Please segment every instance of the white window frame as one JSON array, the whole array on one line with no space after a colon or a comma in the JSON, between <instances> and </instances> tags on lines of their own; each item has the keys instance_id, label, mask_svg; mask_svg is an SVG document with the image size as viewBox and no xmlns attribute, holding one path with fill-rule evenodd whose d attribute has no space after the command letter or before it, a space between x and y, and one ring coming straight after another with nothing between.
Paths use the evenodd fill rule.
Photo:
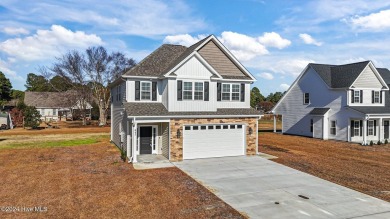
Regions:
<instances>
[{"instance_id":1,"label":"white window frame","mask_svg":"<svg viewBox=\"0 0 390 219\"><path fill-rule=\"evenodd\" d=\"M360 136L360 120L354 120L354 136Z\"/></svg>"},{"instance_id":2,"label":"white window frame","mask_svg":"<svg viewBox=\"0 0 390 219\"><path fill-rule=\"evenodd\" d=\"M353 90L354 94L354 103L360 103L360 97L361 99L360 94L360 90Z\"/></svg>"},{"instance_id":3,"label":"white window frame","mask_svg":"<svg viewBox=\"0 0 390 219\"><path fill-rule=\"evenodd\" d=\"M203 101L204 99L204 81L183 81L182 94L182 100L187 101ZM195 99L195 93L202 93L202 98L200 99ZM191 87L190 91L188 88L186 91L184 83L191 83ZM200 91L196 90L196 86L197 82L198 84L202 84L202 90ZM186 99L184 94L186 93L184 92L191 92L191 99L188 98Z\"/></svg>"},{"instance_id":4,"label":"white window frame","mask_svg":"<svg viewBox=\"0 0 390 219\"><path fill-rule=\"evenodd\" d=\"M380 103L380 91L374 91L374 103Z\"/></svg>"},{"instance_id":5,"label":"white window frame","mask_svg":"<svg viewBox=\"0 0 390 219\"><path fill-rule=\"evenodd\" d=\"M241 99L241 85L236 83L222 83L221 92L221 101L230 101L239 102ZM238 92L233 92L233 85L237 85L239 89ZM223 90L224 85L228 85L229 86L229 90L228 92L224 92L224 88ZM238 98L237 100L233 100L233 94L238 94ZM222 94L229 94L229 99L224 99L223 97L224 95Z\"/></svg>"},{"instance_id":6,"label":"white window frame","mask_svg":"<svg viewBox=\"0 0 390 219\"><path fill-rule=\"evenodd\" d=\"M337 121L335 120L331 120L330 123L330 134L334 136L337 135Z\"/></svg>"},{"instance_id":7,"label":"white window frame","mask_svg":"<svg viewBox=\"0 0 390 219\"><path fill-rule=\"evenodd\" d=\"M367 133L368 136L374 136L374 127L375 129L374 124L374 120L368 120L367 123L368 124Z\"/></svg>"},{"instance_id":8,"label":"white window frame","mask_svg":"<svg viewBox=\"0 0 390 219\"><path fill-rule=\"evenodd\" d=\"M310 93L304 93L303 96L303 104L305 105L309 105L310 103ZM308 96L307 101L306 103L306 94Z\"/></svg>"},{"instance_id":9,"label":"white window frame","mask_svg":"<svg viewBox=\"0 0 390 219\"><path fill-rule=\"evenodd\" d=\"M152 99L152 82L148 81L140 81L140 100L143 101L151 101ZM149 91L143 90L143 88L142 84L149 84ZM149 98L147 99L148 98L143 98L142 92L143 93L144 91L145 93L149 92Z\"/></svg>"},{"instance_id":10,"label":"white window frame","mask_svg":"<svg viewBox=\"0 0 390 219\"><path fill-rule=\"evenodd\" d=\"M45 109L41 109L41 116L45 116Z\"/></svg>"},{"instance_id":11,"label":"white window frame","mask_svg":"<svg viewBox=\"0 0 390 219\"><path fill-rule=\"evenodd\" d=\"M59 115L57 113L57 109L51 109L53 110L52 113L55 117L56 116Z\"/></svg>"}]
</instances>

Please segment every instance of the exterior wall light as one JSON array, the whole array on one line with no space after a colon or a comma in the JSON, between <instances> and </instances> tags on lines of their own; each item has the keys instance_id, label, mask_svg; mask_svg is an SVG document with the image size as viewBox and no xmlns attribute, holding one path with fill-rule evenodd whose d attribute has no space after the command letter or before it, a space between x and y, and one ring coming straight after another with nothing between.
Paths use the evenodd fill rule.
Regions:
<instances>
[{"instance_id":1,"label":"exterior wall light","mask_svg":"<svg viewBox=\"0 0 390 219\"><path fill-rule=\"evenodd\" d=\"M253 131L251 127L249 127L249 135L252 135Z\"/></svg>"},{"instance_id":2,"label":"exterior wall light","mask_svg":"<svg viewBox=\"0 0 390 219\"><path fill-rule=\"evenodd\" d=\"M177 131L177 138L180 138L181 136L181 132L179 128Z\"/></svg>"}]
</instances>

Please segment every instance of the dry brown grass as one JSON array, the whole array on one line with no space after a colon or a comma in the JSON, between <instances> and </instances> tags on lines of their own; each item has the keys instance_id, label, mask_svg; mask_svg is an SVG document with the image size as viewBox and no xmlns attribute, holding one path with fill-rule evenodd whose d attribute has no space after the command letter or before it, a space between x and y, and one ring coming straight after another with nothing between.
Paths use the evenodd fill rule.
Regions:
<instances>
[{"instance_id":1,"label":"dry brown grass","mask_svg":"<svg viewBox=\"0 0 390 219\"><path fill-rule=\"evenodd\" d=\"M133 169L130 164L124 163L120 160L119 153L115 146L108 144L108 138L103 142L93 145L58 148L14 149L5 149L0 151L0 170L2 185L0 189L0 206L30 207L37 206L47 207L47 212L36 213L18 212L10 213L0 212L0 218L117 218L244 218L239 213L177 168L172 168L138 171ZM88 133L88 130L72 129L74 133ZM43 132L53 134L53 132L43 130ZM69 130L60 134L73 132ZM26 135L24 130L19 134Z\"/></svg>"},{"instance_id":2,"label":"dry brown grass","mask_svg":"<svg viewBox=\"0 0 390 219\"><path fill-rule=\"evenodd\" d=\"M269 132L259 134L259 151L279 157L274 161L336 183L385 200L390 202L390 145L362 146L358 144L328 140L328 141L296 136L282 135Z\"/></svg>"}]
</instances>

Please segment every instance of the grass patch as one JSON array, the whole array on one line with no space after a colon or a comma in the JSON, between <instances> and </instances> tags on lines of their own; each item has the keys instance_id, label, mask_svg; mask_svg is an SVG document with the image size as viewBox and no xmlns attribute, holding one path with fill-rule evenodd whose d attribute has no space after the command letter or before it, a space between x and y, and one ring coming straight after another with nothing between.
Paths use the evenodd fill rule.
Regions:
<instances>
[{"instance_id":1,"label":"grass patch","mask_svg":"<svg viewBox=\"0 0 390 219\"><path fill-rule=\"evenodd\" d=\"M55 140L51 140L35 142L15 142L0 146L0 150L5 149L17 149L38 148L49 148L64 147L68 147L94 144L100 142L105 138L107 138L107 136L103 135L101 136L92 136L87 138L77 139Z\"/></svg>"}]
</instances>

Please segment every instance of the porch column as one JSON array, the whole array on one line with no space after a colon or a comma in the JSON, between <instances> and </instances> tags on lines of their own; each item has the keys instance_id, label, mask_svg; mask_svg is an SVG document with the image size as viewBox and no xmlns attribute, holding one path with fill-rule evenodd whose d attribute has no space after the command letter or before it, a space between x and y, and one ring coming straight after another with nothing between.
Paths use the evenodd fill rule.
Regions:
<instances>
[{"instance_id":1,"label":"porch column","mask_svg":"<svg viewBox=\"0 0 390 219\"><path fill-rule=\"evenodd\" d=\"M367 145L367 119L364 119L363 122L363 144L366 145Z\"/></svg>"},{"instance_id":2,"label":"porch column","mask_svg":"<svg viewBox=\"0 0 390 219\"><path fill-rule=\"evenodd\" d=\"M133 131L132 130L132 124L130 124L130 121L126 121L127 127L127 144L126 153L128 154L126 154L129 159L130 159L131 155L130 150L132 148L131 145L132 145L131 143L132 141L131 136Z\"/></svg>"},{"instance_id":3,"label":"porch column","mask_svg":"<svg viewBox=\"0 0 390 219\"><path fill-rule=\"evenodd\" d=\"M132 141L133 139L132 144L132 154L133 158L132 163L137 163L137 150L136 152L137 145L137 141L138 137L137 132L138 132L137 128L137 124L135 121L133 124L133 129L132 129L133 131L132 136L133 134Z\"/></svg>"},{"instance_id":4,"label":"porch column","mask_svg":"<svg viewBox=\"0 0 390 219\"><path fill-rule=\"evenodd\" d=\"M381 141L385 139L384 138L383 131L384 133L383 126L383 118L380 118L379 121L378 127L379 141L383 142Z\"/></svg>"},{"instance_id":5,"label":"porch column","mask_svg":"<svg viewBox=\"0 0 390 219\"><path fill-rule=\"evenodd\" d=\"M275 114L273 115L274 125L274 132L276 132L276 118L277 118Z\"/></svg>"}]
</instances>

